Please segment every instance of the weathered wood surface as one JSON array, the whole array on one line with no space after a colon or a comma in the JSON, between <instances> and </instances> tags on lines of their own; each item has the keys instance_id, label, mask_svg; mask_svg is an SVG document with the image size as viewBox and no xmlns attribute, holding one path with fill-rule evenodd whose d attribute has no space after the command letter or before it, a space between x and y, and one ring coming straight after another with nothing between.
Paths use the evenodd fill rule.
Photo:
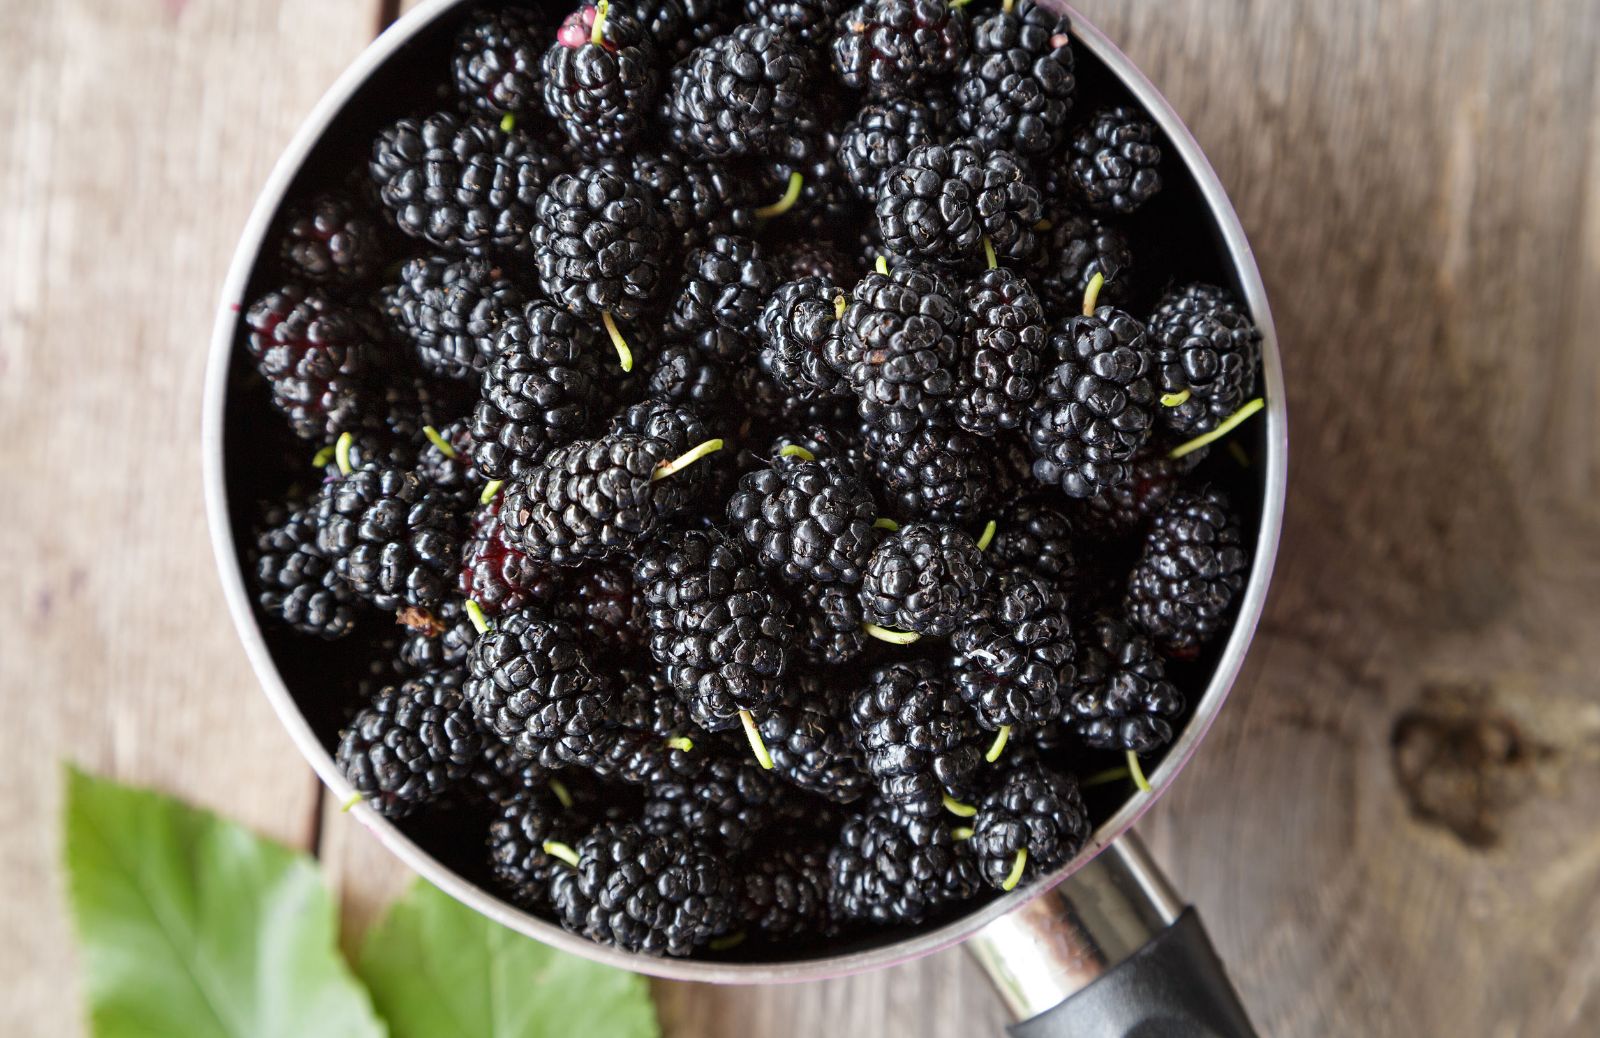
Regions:
<instances>
[{"instance_id":1,"label":"weathered wood surface","mask_svg":"<svg viewBox=\"0 0 1600 1038\"><path fill-rule=\"evenodd\" d=\"M1144 829L1174 877L1201 908L1264 1032L1276 1035L1592 1035L1600 999L1600 705L1600 422L1600 9L1588 0L1316 3L1233 0L1085 0L1079 5L1150 73L1186 117L1232 191L1270 286L1286 354L1294 438L1290 519L1272 602L1248 668L1205 750ZM401 872L351 820L328 808L258 694L226 621L205 542L195 430L211 303L252 195L305 110L370 36L388 6L380 1L0 0L0 127L0 480L0 582L11 608L0 638L0 700L13 745L0 759L0 1034L79 1034L75 969L55 865L61 758L189 796L287 841L319 848L357 926L404 880ZM971 965L957 951L886 973L794 988L726 989L663 983L657 992L673 1035L752 1038L820 1034L968 1035L994 1033L1002 1017Z\"/></svg>"}]
</instances>

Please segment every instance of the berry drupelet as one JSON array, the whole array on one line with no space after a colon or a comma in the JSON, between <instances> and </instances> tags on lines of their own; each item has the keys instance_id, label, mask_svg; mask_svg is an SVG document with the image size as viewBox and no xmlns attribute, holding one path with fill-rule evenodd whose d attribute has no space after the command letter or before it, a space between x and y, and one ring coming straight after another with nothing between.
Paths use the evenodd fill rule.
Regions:
<instances>
[{"instance_id":1,"label":"berry drupelet","mask_svg":"<svg viewBox=\"0 0 1600 1038\"><path fill-rule=\"evenodd\" d=\"M1210 431L1245 403L1255 389L1256 372L1260 361L1261 338L1247 310L1226 290L1205 284L1191 284L1166 294L1150 321L1149 334L1155 349L1163 395L1184 398L1175 406L1164 406L1159 413L1167 428L1181 437L1191 437Z\"/></svg>"},{"instance_id":2,"label":"berry drupelet","mask_svg":"<svg viewBox=\"0 0 1600 1038\"><path fill-rule=\"evenodd\" d=\"M789 582L858 584L876 540L873 522L877 511L869 487L842 462L827 460L805 460L797 456L778 456L767 466L743 476L727 505L727 519L734 533L754 550L758 563Z\"/></svg>"},{"instance_id":3,"label":"berry drupelet","mask_svg":"<svg viewBox=\"0 0 1600 1038\"><path fill-rule=\"evenodd\" d=\"M321 291L291 286L264 296L249 308L244 319L250 331L246 347L270 387L273 404L288 418L291 428L303 439L321 442L334 440L340 433L374 425L375 395L369 383L386 350L378 343L379 331L360 311L336 303Z\"/></svg>"},{"instance_id":4,"label":"berry drupelet","mask_svg":"<svg viewBox=\"0 0 1600 1038\"><path fill-rule=\"evenodd\" d=\"M897 98L861 108L845 127L839 139L838 150L839 169L844 179L861 199L869 203L877 202L881 183L888 174L907 160L914 149L937 142L942 137L947 113L943 105L932 101Z\"/></svg>"},{"instance_id":5,"label":"berry drupelet","mask_svg":"<svg viewBox=\"0 0 1600 1038\"><path fill-rule=\"evenodd\" d=\"M526 254L533 244L530 233L534 225L534 206L549 179L556 161L535 141L518 131L507 132L491 122L465 119L450 113L440 113L424 119L402 119L379 134L368 166L382 198L402 232L450 251L480 254L495 250Z\"/></svg>"},{"instance_id":6,"label":"berry drupelet","mask_svg":"<svg viewBox=\"0 0 1600 1038\"><path fill-rule=\"evenodd\" d=\"M430 489L416 473L374 463L355 470L343 478L323 486L313 506L318 532L318 548L353 591L381 609L390 610L410 606L428 609L440 604L457 579L460 545L460 524L453 501L447 493Z\"/></svg>"},{"instance_id":7,"label":"berry drupelet","mask_svg":"<svg viewBox=\"0 0 1600 1038\"><path fill-rule=\"evenodd\" d=\"M1028 281L1005 267L986 271L963 287L963 302L967 317L967 330L957 377L955 423L982 437L1023 426L1047 368L1045 361L1046 329L1043 308Z\"/></svg>"},{"instance_id":8,"label":"berry drupelet","mask_svg":"<svg viewBox=\"0 0 1600 1038\"><path fill-rule=\"evenodd\" d=\"M465 693L481 726L523 755L537 758L548 765L581 760L592 751L593 738L604 726L617 693L613 684L595 672L574 628L565 622L545 619L532 611L503 614L473 645L467 659Z\"/></svg>"},{"instance_id":9,"label":"berry drupelet","mask_svg":"<svg viewBox=\"0 0 1600 1038\"><path fill-rule=\"evenodd\" d=\"M758 319L762 343L759 361L763 370L786 392L802 395L820 396L849 394L849 385L842 376L844 349L839 313L846 300L843 292L830 279L814 275L781 285L768 297Z\"/></svg>"},{"instance_id":10,"label":"berry drupelet","mask_svg":"<svg viewBox=\"0 0 1600 1038\"><path fill-rule=\"evenodd\" d=\"M1086 843L1092 828L1075 779L1034 762L1020 761L1012 766L998 786L979 802L969 846L984 881L1005 892L1014 889L1022 879L1039 875L1067 862Z\"/></svg>"},{"instance_id":11,"label":"berry drupelet","mask_svg":"<svg viewBox=\"0 0 1600 1038\"><path fill-rule=\"evenodd\" d=\"M1150 437L1156 404L1154 360L1144 328L1127 313L1104 306L1093 316L1072 317L1054 329L1049 342L1060 362L1049 377L1028 428L1036 478L1042 483L1059 486L1069 497L1090 498L1125 483L1132 476L1131 460Z\"/></svg>"},{"instance_id":12,"label":"berry drupelet","mask_svg":"<svg viewBox=\"0 0 1600 1038\"><path fill-rule=\"evenodd\" d=\"M913 816L938 817L947 799L970 800L982 758L983 741L974 722L972 711L965 705L940 664L928 659L888 665L872 672L866 685L851 700L849 718L863 751L866 769L877 782L883 798Z\"/></svg>"},{"instance_id":13,"label":"berry drupelet","mask_svg":"<svg viewBox=\"0 0 1600 1038\"><path fill-rule=\"evenodd\" d=\"M1174 724L1186 706L1182 695L1166 677L1164 665L1151 641L1118 617L1102 612L1083 633L1076 678L1062 718L1084 744L1097 749L1148 752L1171 741Z\"/></svg>"},{"instance_id":14,"label":"berry drupelet","mask_svg":"<svg viewBox=\"0 0 1600 1038\"><path fill-rule=\"evenodd\" d=\"M257 580L257 600L264 611L301 632L330 640L344 637L355 627L358 599L317 548L315 518L307 509L288 512L277 508L266 515L266 527L257 536L254 561Z\"/></svg>"},{"instance_id":15,"label":"berry drupelet","mask_svg":"<svg viewBox=\"0 0 1600 1038\"><path fill-rule=\"evenodd\" d=\"M939 422L947 411L955 390L954 374L964 322L957 287L936 269L900 262L884 272L869 273L856 284L842 321L844 334L841 365L857 397L860 415L874 425L895 432L910 431L926 423Z\"/></svg>"},{"instance_id":16,"label":"berry drupelet","mask_svg":"<svg viewBox=\"0 0 1600 1038\"><path fill-rule=\"evenodd\" d=\"M620 154L641 136L659 95L660 79L655 44L640 23L605 0L581 6L564 20L541 62L543 106L574 147L589 155Z\"/></svg>"},{"instance_id":17,"label":"berry drupelet","mask_svg":"<svg viewBox=\"0 0 1600 1038\"><path fill-rule=\"evenodd\" d=\"M792 133L809 101L810 69L806 52L782 31L757 23L747 23L695 50L688 59L674 67L664 112L674 140L688 155L712 159L764 153L776 148Z\"/></svg>"},{"instance_id":18,"label":"berry drupelet","mask_svg":"<svg viewBox=\"0 0 1600 1038\"><path fill-rule=\"evenodd\" d=\"M538 301L506 316L494 341L495 358L483 375L480 398L471 415L471 433L476 443L474 462L481 473L492 480L528 473L551 448L573 440L588 429L596 396L594 371L601 346L597 335L568 312Z\"/></svg>"},{"instance_id":19,"label":"berry drupelet","mask_svg":"<svg viewBox=\"0 0 1600 1038\"><path fill-rule=\"evenodd\" d=\"M969 42L967 22L959 8L942 0L866 0L840 15L832 46L834 65L842 81L851 89L865 92L872 100L915 95L954 71L967 53Z\"/></svg>"},{"instance_id":20,"label":"berry drupelet","mask_svg":"<svg viewBox=\"0 0 1600 1038\"><path fill-rule=\"evenodd\" d=\"M606 165L590 165L573 173L557 175L536 201L532 237L539 280L550 299L583 319L597 319L607 313L626 320L635 317L652 301L663 280L663 258L666 252L666 219L651 190L611 171Z\"/></svg>"},{"instance_id":21,"label":"berry drupelet","mask_svg":"<svg viewBox=\"0 0 1600 1038\"><path fill-rule=\"evenodd\" d=\"M1237 595L1244 585L1248 563L1241 527L1223 493L1210 489L1200 491L1179 490L1154 520L1146 536L1140 560L1129 577L1126 604L1129 620L1152 637L1167 655L1190 657L1221 630Z\"/></svg>"},{"instance_id":22,"label":"berry drupelet","mask_svg":"<svg viewBox=\"0 0 1600 1038\"><path fill-rule=\"evenodd\" d=\"M463 697L460 674L447 672L417 677L400 685L381 689L343 732L335 755L336 764L358 794L385 817L401 818L446 796L466 777L481 752L482 736Z\"/></svg>"},{"instance_id":23,"label":"berry drupelet","mask_svg":"<svg viewBox=\"0 0 1600 1038\"><path fill-rule=\"evenodd\" d=\"M718 326L737 332L745 332L754 325L776 281L762 247L752 239L736 235L719 234L710 238L705 245L688 251L683 263L683 283L673 308L672 321L677 330L687 333L696 333Z\"/></svg>"},{"instance_id":24,"label":"berry drupelet","mask_svg":"<svg viewBox=\"0 0 1600 1038\"><path fill-rule=\"evenodd\" d=\"M536 102L540 76L541 30L532 12L521 8L510 7L477 12L456 37L452 68L456 91L464 103L480 115L497 119L506 113L517 114L530 110Z\"/></svg>"},{"instance_id":25,"label":"berry drupelet","mask_svg":"<svg viewBox=\"0 0 1600 1038\"><path fill-rule=\"evenodd\" d=\"M904 434L871 430L867 441L875 472L884 490L883 503L886 516L902 521L925 520L944 522L981 517L988 508L993 495L992 460L974 437L960 430L928 425Z\"/></svg>"},{"instance_id":26,"label":"berry drupelet","mask_svg":"<svg viewBox=\"0 0 1600 1038\"><path fill-rule=\"evenodd\" d=\"M836 919L891 925L917 924L942 905L971 897L981 888L978 870L964 844L954 841L943 819L911 817L890 806L882 806L847 819L828 858L832 908Z\"/></svg>"},{"instance_id":27,"label":"berry drupelet","mask_svg":"<svg viewBox=\"0 0 1600 1038\"><path fill-rule=\"evenodd\" d=\"M1047 580L1021 569L1002 573L995 579L990 606L958 627L951 637L953 679L964 701L975 711L979 724L989 731L1044 724L1056 720L1072 687L1076 651L1066 595Z\"/></svg>"},{"instance_id":28,"label":"berry drupelet","mask_svg":"<svg viewBox=\"0 0 1600 1038\"><path fill-rule=\"evenodd\" d=\"M868 562L861 593L865 619L869 623L922 636L946 637L980 605L990 577L988 562L969 534L953 526L921 522L905 524L882 540Z\"/></svg>"},{"instance_id":29,"label":"berry drupelet","mask_svg":"<svg viewBox=\"0 0 1600 1038\"><path fill-rule=\"evenodd\" d=\"M773 592L766 577L737 543L715 532L691 531L662 539L644 548L635 565L633 577L644 593L651 654L668 672L680 698L689 704L693 721L710 732L731 729L778 698L796 635L788 604Z\"/></svg>"},{"instance_id":30,"label":"berry drupelet","mask_svg":"<svg viewBox=\"0 0 1600 1038\"><path fill-rule=\"evenodd\" d=\"M1070 143L1070 161L1066 178L1068 190L1079 203L1096 212L1130 214L1143 207L1163 187L1159 167L1162 156L1156 127L1139 111L1130 107L1098 110L1073 136Z\"/></svg>"},{"instance_id":31,"label":"berry drupelet","mask_svg":"<svg viewBox=\"0 0 1600 1038\"><path fill-rule=\"evenodd\" d=\"M1076 85L1068 23L1063 17L1034 0L1019 0L976 21L973 27L972 48L960 68L955 89L955 123L962 133L975 137L989 147L1003 148L1027 159L1052 154L1061 144Z\"/></svg>"},{"instance_id":32,"label":"berry drupelet","mask_svg":"<svg viewBox=\"0 0 1600 1038\"><path fill-rule=\"evenodd\" d=\"M524 294L512 284L498 265L484 259L436 256L411 259L400 270L398 284L388 287L383 296L384 313L395 333L412 345L424 369L451 379L474 379L487 368L494 356L497 331L507 318L524 303Z\"/></svg>"},{"instance_id":33,"label":"berry drupelet","mask_svg":"<svg viewBox=\"0 0 1600 1038\"><path fill-rule=\"evenodd\" d=\"M315 284L348 287L366 281L379 267L385 242L379 226L356 208L348 199L335 195L323 195L313 200L308 206L292 208L288 213L281 251L282 260L295 277Z\"/></svg>"},{"instance_id":34,"label":"berry drupelet","mask_svg":"<svg viewBox=\"0 0 1600 1038\"><path fill-rule=\"evenodd\" d=\"M998 256L1025 259L1034 253L1037 243L1035 227L1043 216L1042 198L1024 168L1010 152L993 149L970 137L948 144L928 144L916 148L882 180L875 209L882 245L892 253L950 264L966 264L985 256L985 240Z\"/></svg>"},{"instance_id":35,"label":"berry drupelet","mask_svg":"<svg viewBox=\"0 0 1600 1038\"><path fill-rule=\"evenodd\" d=\"M576 864L552 866L548 898L564 928L627 951L650 954L687 955L733 927L737 918L739 887L721 855L687 831L655 836L628 824L604 823L565 851Z\"/></svg>"}]
</instances>

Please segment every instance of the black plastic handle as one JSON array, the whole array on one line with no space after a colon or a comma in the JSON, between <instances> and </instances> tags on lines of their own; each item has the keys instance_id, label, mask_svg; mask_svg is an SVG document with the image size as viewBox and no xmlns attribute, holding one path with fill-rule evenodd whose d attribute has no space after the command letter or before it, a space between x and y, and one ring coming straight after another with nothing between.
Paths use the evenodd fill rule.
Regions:
<instances>
[{"instance_id":1,"label":"black plastic handle","mask_svg":"<svg viewBox=\"0 0 1600 1038\"><path fill-rule=\"evenodd\" d=\"M1008 1028L1013 1038L1255 1038L1256 1033L1193 907L1186 908L1173 923L1128 958L1053 1009Z\"/></svg>"}]
</instances>

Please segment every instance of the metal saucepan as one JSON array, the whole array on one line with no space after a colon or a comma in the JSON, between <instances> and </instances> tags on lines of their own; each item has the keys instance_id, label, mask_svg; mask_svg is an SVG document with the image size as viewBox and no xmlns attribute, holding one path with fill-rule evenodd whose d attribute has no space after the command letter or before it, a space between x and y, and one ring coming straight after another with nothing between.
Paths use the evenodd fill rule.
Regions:
<instances>
[{"instance_id":1,"label":"metal saucepan","mask_svg":"<svg viewBox=\"0 0 1600 1038\"><path fill-rule=\"evenodd\" d=\"M1095 832L1081 853L1053 873L945 923L872 944L775 961L687 960L641 956L591 942L513 906L430 854L393 824L362 804L354 813L394 854L437 887L494 920L554 947L624 969L680 980L728 983L804 982L890 966L966 941L1019 1021L1011 1033L1032 1038L1073 1035L1245 1035L1254 1033L1202 929L1129 831L1135 821L1174 780L1215 719L1241 667L1264 605L1278 543L1285 497L1287 428L1279 350L1262 280L1235 211L1197 143L1153 84L1093 26L1059 0L1041 0L1069 17L1081 73L1101 75L1147 110L1166 135L1169 180L1184 180L1187 203L1209 211L1209 240L1184 245L1216 255L1214 275L1245 298L1263 335L1265 416L1234 434L1250 437L1257 502L1252 573L1239 603L1239 614L1189 719L1149 778L1153 793L1131 795ZM466 0L428 0L396 23L364 51L318 103L283 154L253 209L227 275L211 345L204 408L203 446L209 523L227 602L254 670L282 722L323 781L341 801L352 792L318 733L316 673L286 676L294 661L274 654L252 608L237 534L252 520L248 450L255 417L231 396L243 308L254 287L258 258L283 200L299 178L316 176L317 155L331 148L359 158L370 130L358 113L408 88L410 60L449 36L466 11Z\"/></svg>"}]
</instances>

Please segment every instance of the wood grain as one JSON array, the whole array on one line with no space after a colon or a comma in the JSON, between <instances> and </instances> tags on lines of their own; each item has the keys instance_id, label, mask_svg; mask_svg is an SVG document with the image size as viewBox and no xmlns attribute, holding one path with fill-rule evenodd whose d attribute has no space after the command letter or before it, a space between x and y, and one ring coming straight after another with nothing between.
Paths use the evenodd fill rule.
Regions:
<instances>
[{"instance_id":1,"label":"wood grain","mask_svg":"<svg viewBox=\"0 0 1600 1038\"><path fill-rule=\"evenodd\" d=\"M1153 813L1144 831L1179 885L1200 907L1264 1033L1276 1035L1590 1035L1600 995L1600 714L1593 675L1600 672L1600 347L1600 9L1591 2L1215 0L1084 0L1078 5L1149 73L1188 120L1232 192L1271 289L1288 368L1293 440L1289 525L1267 620L1233 700L1183 782ZM1 498L0 578L14 617L0 635L0 691L20 748L0 768L1 1034L76 1034L72 956L53 874L59 757L192 796L291 842L311 839L314 785L257 694L224 618L205 545L194 434L210 302L252 194L298 119L379 22L381 3L63 0L51 6L4 0L0 162L0 473L12 491ZM792 988L656 987L672 1035L753 1038L822 1033L951 1036L996 1033L1002 1018L974 968L957 951L884 973ZM323 808L321 850L355 931L404 875L348 817Z\"/></svg>"}]
</instances>

